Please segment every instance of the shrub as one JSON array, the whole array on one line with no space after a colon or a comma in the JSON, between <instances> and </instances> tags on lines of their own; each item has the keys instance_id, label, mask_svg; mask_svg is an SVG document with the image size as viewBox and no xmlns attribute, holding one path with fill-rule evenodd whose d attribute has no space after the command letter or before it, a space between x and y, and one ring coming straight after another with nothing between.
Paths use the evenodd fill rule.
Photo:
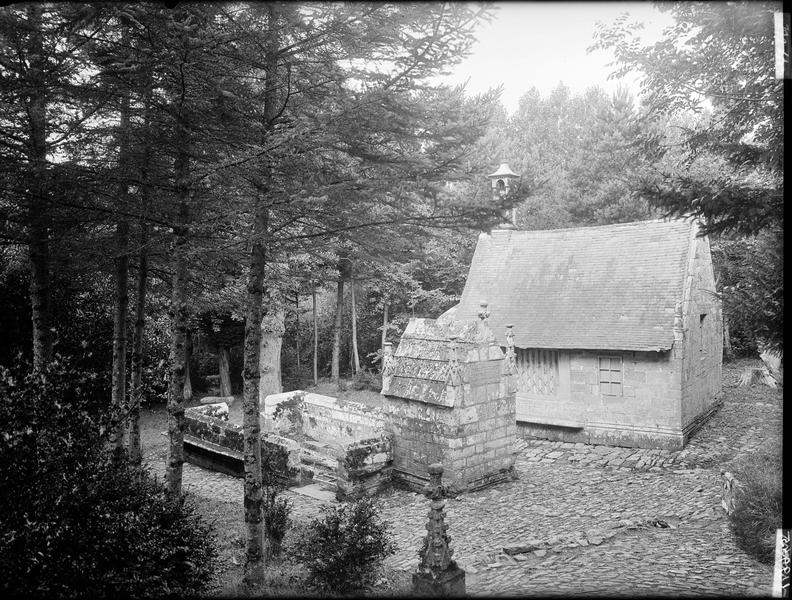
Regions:
<instances>
[{"instance_id":1,"label":"shrub","mask_svg":"<svg viewBox=\"0 0 792 600\"><path fill-rule=\"evenodd\" d=\"M323 589L333 592L343 592L358 589L370 581L385 558L395 552L395 546L391 540L391 525L381 520L378 514L378 505L372 498L362 498L352 503L346 503L336 507L323 506L321 516L300 527L294 540L288 550L289 555L306 566L309 572L309 581Z\"/></svg>"},{"instance_id":2,"label":"shrub","mask_svg":"<svg viewBox=\"0 0 792 600\"><path fill-rule=\"evenodd\" d=\"M743 491L737 498L734 511L729 518L731 528L741 549L761 562L772 564L774 560L776 530L782 527L782 471L780 454L761 453L753 456L739 467L736 475Z\"/></svg>"},{"instance_id":3,"label":"shrub","mask_svg":"<svg viewBox=\"0 0 792 600\"><path fill-rule=\"evenodd\" d=\"M292 509L292 505L289 500L279 495L285 488L284 483L279 479L275 456L269 453L263 453L262 462L263 507L266 542L266 558L268 559L280 556L282 549L282 542L291 524L290 514Z\"/></svg>"},{"instance_id":4,"label":"shrub","mask_svg":"<svg viewBox=\"0 0 792 600\"><path fill-rule=\"evenodd\" d=\"M130 465L124 456L111 460L103 448L109 419L105 408L109 395L105 381L90 373L80 372L58 360L44 374L21 374L21 369L0 371L0 421L5 429L0 436L0 504L3 508L0 523L0 570L4 575L0 588L6 595L83 596L154 596L195 593L211 577L215 552L210 531L183 497L170 499L163 484L142 468Z\"/></svg>"},{"instance_id":5,"label":"shrub","mask_svg":"<svg viewBox=\"0 0 792 600\"><path fill-rule=\"evenodd\" d=\"M370 390L378 392L382 389L382 381L380 375L367 369L363 369L354 375L350 387L354 390Z\"/></svg>"},{"instance_id":6,"label":"shrub","mask_svg":"<svg viewBox=\"0 0 792 600\"><path fill-rule=\"evenodd\" d=\"M288 499L280 497L279 492L279 488L267 485L264 489L264 514L265 530L267 541L267 558L273 558L281 555L282 547L282 542L291 523L290 514L292 507Z\"/></svg>"}]
</instances>

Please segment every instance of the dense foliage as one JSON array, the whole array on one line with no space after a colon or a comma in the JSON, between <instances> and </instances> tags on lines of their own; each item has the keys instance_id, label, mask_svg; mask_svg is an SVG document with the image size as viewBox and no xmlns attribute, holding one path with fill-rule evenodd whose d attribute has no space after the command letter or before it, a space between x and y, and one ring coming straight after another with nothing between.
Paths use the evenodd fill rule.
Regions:
<instances>
[{"instance_id":1,"label":"dense foliage","mask_svg":"<svg viewBox=\"0 0 792 600\"><path fill-rule=\"evenodd\" d=\"M607 48L615 52L616 75L635 70L643 75L643 106L655 118L655 127L642 133L643 144L658 157L653 173L644 180L641 193L666 215L694 215L702 218L706 231L713 234L737 234L745 236L751 263L762 266L762 274L740 284L734 293L726 292L726 311L732 322L743 321L755 344L783 351L783 201L784 125L783 80L774 78L774 14L780 6L772 2L682 2L657 4L661 10L670 11L676 20L659 41L645 46L636 37L638 26L623 19L598 30L593 48Z\"/></svg>"},{"instance_id":2,"label":"dense foliage","mask_svg":"<svg viewBox=\"0 0 792 600\"><path fill-rule=\"evenodd\" d=\"M623 88L610 95L598 86L590 87L584 93L573 94L564 84L560 84L545 98L534 87L522 95L517 112L509 118L503 113L477 145L476 156L480 164L507 162L521 176L518 196L523 202L517 207L517 226L522 229L548 229L636 221L654 216L639 189L639 183L651 161L642 148L640 134L647 129L647 116L636 108L634 98Z\"/></svg>"},{"instance_id":3,"label":"dense foliage","mask_svg":"<svg viewBox=\"0 0 792 600\"><path fill-rule=\"evenodd\" d=\"M107 382L93 373L82 371L56 359L46 371L31 375L22 368L0 372L0 420L3 424L0 440L0 503L4 508L0 524L0 570L4 575L0 586L4 596L31 595L51 597L92 597L185 595L198 592L213 573L214 548L210 531L184 497L169 498L162 483L144 470L127 463L124 457L110 459L105 451L107 425Z\"/></svg>"},{"instance_id":4,"label":"dense foliage","mask_svg":"<svg viewBox=\"0 0 792 600\"><path fill-rule=\"evenodd\" d=\"M355 501L335 506L322 506L322 515L296 531L296 540L288 548L289 555L306 566L310 574L310 581L322 589L334 592L346 592L355 590L369 582L384 559L395 552L395 547L390 537L391 524L380 519L376 500L365 497Z\"/></svg>"},{"instance_id":5,"label":"dense foliage","mask_svg":"<svg viewBox=\"0 0 792 600\"><path fill-rule=\"evenodd\" d=\"M67 593L73 578L94 577L99 595L127 580L129 593L190 592L208 573L206 532L180 498L183 451L183 403L191 388L221 370L224 392L244 390L246 451L245 503L251 564L260 563L254 542L266 534L275 553L289 523L289 506L271 486L262 491L257 449L258 394L281 390L281 362L291 388L314 376L356 374L355 386L372 386L385 340L395 341L410 317L436 317L458 301L478 234L502 222L515 204L519 228L542 229L624 222L662 215L696 214L717 239L713 246L727 320L742 349L783 348L783 84L773 78L772 3L663 3L677 20L658 43L642 46L624 20L602 28L594 47L614 50L618 69L644 72L644 98L638 106L624 89L610 95L596 87L576 95L561 84L546 98L530 88L511 118L497 103L497 90L475 97L436 81L471 50L476 26L490 17L492 6L463 3L205 3L14 4L0 15L0 367L23 355L38 374L5 374L3 492L10 502L7 541L16 551L16 587L39 577L53 594ZM324 557L312 567L325 587L342 587L362 574L369 557L380 557L391 549L370 505L358 504L327 516L319 526ZM140 457L135 425L142 400L169 400L168 500L147 474L103 456L103 435L120 447L126 414L130 456ZM516 194L493 198L485 176L502 161L523 175ZM26 520L36 524L28 547L16 533ZM339 563L327 559L334 543L355 560ZM367 547L353 523L363 523L379 542ZM49 363L57 353L71 357L72 369ZM41 561L36 552L65 558ZM112 395L103 381L111 369ZM112 564L122 555L123 574ZM103 417L109 399L113 419Z\"/></svg>"},{"instance_id":6,"label":"dense foliage","mask_svg":"<svg viewBox=\"0 0 792 600\"><path fill-rule=\"evenodd\" d=\"M780 452L767 453L759 452L747 459L740 465L738 475L741 491L737 498L734 511L729 517L730 527L740 548L750 555L767 564L773 564L775 557L776 531L782 527L783 504L782 465Z\"/></svg>"}]
</instances>

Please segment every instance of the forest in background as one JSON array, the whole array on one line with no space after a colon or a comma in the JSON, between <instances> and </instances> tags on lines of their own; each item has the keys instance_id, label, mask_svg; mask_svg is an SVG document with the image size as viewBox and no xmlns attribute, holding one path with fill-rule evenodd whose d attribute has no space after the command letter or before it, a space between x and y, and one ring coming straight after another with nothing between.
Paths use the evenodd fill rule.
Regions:
<instances>
[{"instance_id":1,"label":"forest in background","mask_svg":"<svg viewBox=\"0 0 792 600\"><path fill-rule=\"evenodd\" d=\"M112 446L140 455L135 424L140 402L167 400L172 417L168 482L172 493L180 490L184 401L228 366L230 392L243 393L251 428L259 394L313 381L315 338L317 375L335 380L367 370L376 373L383 341L396 341L409 317L435 317L457 302L478 234L499 224L514 206L521 229L540 229L605 224L665 216L700 216L710 236L734 354L752 354L762 347L783 350L783 82L773 76L773 3L662 5L677 21L656 44L641 46L627 20L601 27L591 47L615 52L614 72L638 71L644 75L642 98L593 88L576 95L560 84L547 98L530 88L511 117L500 106L497 90L471 98L462 88L438 85L435 78L470 52L477 23L492 16L491 6L457 5L190 3L170 8L156 4L18 4L0 9L0 365L21 372L42 372L63 358L106 383ZM506 197L493 198L486 175L503 162L522 175L518 189ZM245 497L260 498L260 472ZM253 455L255 430L246 432Z\"/></svg>"}]
</instances>

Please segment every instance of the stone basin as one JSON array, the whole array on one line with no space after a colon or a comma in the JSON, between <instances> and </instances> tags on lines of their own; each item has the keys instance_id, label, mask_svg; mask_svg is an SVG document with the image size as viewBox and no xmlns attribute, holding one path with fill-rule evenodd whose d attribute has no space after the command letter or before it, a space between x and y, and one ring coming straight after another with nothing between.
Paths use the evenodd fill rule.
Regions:
<instances>
[{"instance_id":1,"label":"stone basin","mask_svg":"<svg viewBox=\"0 0 792 600\"><path fill-rule=\"evenodd\" d=\"M346 499L375 494L390 486L393 457L393 437L385 432L383 417L379 411L356 403L338 402L335 398L298 390L266 397L261 415L262 463L270 467L282 483L288 486L299 486L320 482L334 491L337 499ZM187 427L185 434L185 456L188 461L203 467L240 477L244 475L241 402L221 403L190 407L185 412Z\"/></svg>"}]
</instances>

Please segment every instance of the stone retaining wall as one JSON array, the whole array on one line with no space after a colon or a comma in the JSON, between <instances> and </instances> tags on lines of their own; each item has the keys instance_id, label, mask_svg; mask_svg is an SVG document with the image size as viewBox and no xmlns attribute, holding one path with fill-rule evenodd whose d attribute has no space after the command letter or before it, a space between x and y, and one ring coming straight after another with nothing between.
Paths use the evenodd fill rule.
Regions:
<instances>
[{"instance_id":1,"label":"stone retaining wall","mask_svg":"<svg viewBox=\"0 0 792 600\"><path fill-rule=\"evenodd\" d=\"M229 422L227 405L222 403L189 408L185 410L185 458L190 462L209 468L237 476L244 476L243 454L244 450L242 426ZM286 485L299 485L301 481L300 458L300 447L298 443L270 432L262 432L261 437L262 465L271 470L279 480Z\"/></svg>"},{"instance_id":2,"label":"stone retaining wall","mask_svg":"<svg viewBox=\"0 0 792 600\"><path fill-rule=\"evenodd\" d=\"M339 406L333 398L321 397L319 402L314 398L307 401L297 393L297 400L292 407L302 416L298 421L301 440L308 436L321 443L316 444L306 440L304 444L271 431L261 432L262 466L270 469L281 482L288 486L299 486L310 482L318 466L314 460L311 466L302 465L309 445L315 460L316 449L325 445L324 455L319 457L319 462L328 466L336 485L336 497L341 500L376 494L390 486L393 460L393 437L381 431L382 416L368 414L358 406ZM186 409L185 454L187 460L200 466L238 476L244 476L242 427L228 421L227 405L221 403ZM356 438L349 431L368 434L364 439ZM294 395L290 393L282 398L281 402L291 400ZM273 403L269 413L274 414L275 408L279 403ZM325 398L334 402L320 401Z\"/></svg>"},{"instance_id":3,"label":"stone retaining wall","mask_svg":"<svg viewBox=\"0 0 792 600\"><path fill-rule=\"evenodd\" d=\"M263 415L265 427L272 430L289 431L296 436L307 436L314 440L340 447L349 443L381 435L384 431L384 417L379 411L359 403L346 401L342 402L333 397L299 390L270 395L265 398Z\"/></svg>"},{"instance_id":4,"label":"stone retaining wall","mask_svg":"<svg viewBox=\"0 0 792 600\"><path fill-rule=\"evenodd\" d=\"M391 435L384 435L374 438L353 442L347 445L342 457L338 459L336 496L338 500L349 499L355 499L365 496L373 496L391 486L393 465L393 441Z\"/></svg>"},{"instance_id":5,"label":"stone retaining wall","mask_svg":"<svg viewBox=\"0 0 792 600\"><path fill-rule=\"evenodd\" d=\"M302 430L304 434L318 441L329 443L347 444L352 443L381 435L384 431L384 418L373 409L358 403L347 402L340 404L336 398L315 394L306 394L302 406Z\"/></svg>"}]
</instances>

